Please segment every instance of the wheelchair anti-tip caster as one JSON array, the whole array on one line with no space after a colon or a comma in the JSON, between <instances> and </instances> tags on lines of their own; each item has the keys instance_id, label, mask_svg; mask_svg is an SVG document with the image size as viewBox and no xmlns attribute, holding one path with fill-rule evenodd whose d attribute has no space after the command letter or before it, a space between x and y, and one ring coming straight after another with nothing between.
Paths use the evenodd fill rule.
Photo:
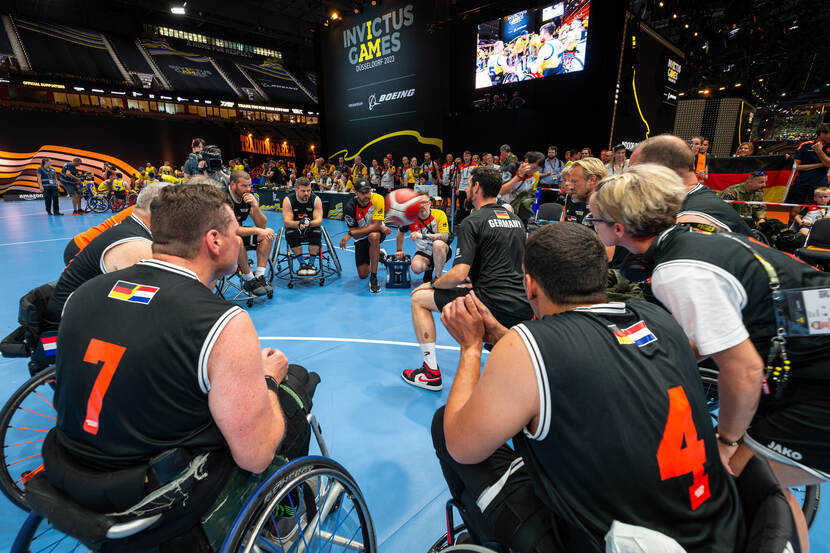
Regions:
<instances>
[{"instance_id":1,"label":"wheelchair anti-tip caster","mask_svg":"<svg viewBox=\"0 0 830 553\"><path fill-rule=\"evenodd\" d=\"M292 282L289 282L287 285L288 288L291 289L295 286L294 285Z\"/></svg>"},{"instance_id":2,"label":"wheelchair anti-tip caster","mask_svg":"<svg viewBox=\"0 0 830 553\"><path fill-rule=\"evenodd\" d=\"M267 294L267 298L270 299L272 299L274 294L272 293L274 292L268 292Z\"/></svg>"},{"instance_id":3,"label":"wheelchair anti-tip caster","mask_svg":"<svg viewBox=\"0 0 830 553\"><path fill-rule=\"evenodd\" d=\"M319 284L321 287L325 285L325 279L323 278L324 279L320 279Z\"/></svg>"},{"instance_id":4,"label":"wheelchair anti-tip caster","mask_svg":"<svg viewBox=\"0 0 830 553\"><path fill-rule=\"evenodd\" d=\"M251 308L253 305L253 299L250 299L246 301L246 307Z\"/></svg>"}]
</instances>

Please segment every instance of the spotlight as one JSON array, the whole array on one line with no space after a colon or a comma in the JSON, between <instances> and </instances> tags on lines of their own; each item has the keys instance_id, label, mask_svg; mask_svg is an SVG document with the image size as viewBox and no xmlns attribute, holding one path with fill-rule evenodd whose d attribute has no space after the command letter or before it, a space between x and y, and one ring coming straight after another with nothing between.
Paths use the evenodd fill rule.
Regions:
<instances>
[{"instance_id":1,"label":"spotlight","mask_svg":"<svg viewBox=\"0 0 830 553\"><path fill-rule=\"evenodd\" d=\"M664 3L662 1L660 2L659 3L659 7L662 7L660 8L664 7Z\"/></svg>"},{"instance_id":2,"label":"spotlight","mask_svg":"<svg viewBox=\"0 0 830 553\"><path fill-rule=\"evenodd\" d=\"M697 37L699 33L698 32L694 32L694 36Z\"/></svg>"},{"instance_id":3,"label":"spotlight","mask_svg":"<svg viewBox=\"0 0 830 553\"><path fill-rule=\"evenodd\" d=\"M689 24L688 23L684 25L684 28L687 29L689 28Z\"/></svg>"},{"instance_id":4,"label":"spotlight","mask_svg":"<svg viewBox=\"0 0 830 553\"><path fill-rule=\"evenodd\" d=\"M724 86L722 86L718 88L720 89L718 90L722 91L726 89L726 87Z\"/></svg>"},{"instance_id":5,"label":"spotlight","mask_svg":"<svg viewBox=\"0 0 830 553\"><path fill-rule=\"evenodd\" d=\"M376 6L378 4L378 0L371 0L371 4L372 6Z\"/></svg>"},{"instance_id":6,"label":"spotlight","mask_svg":"<svg viewBox=\"0 0 830 553\"><path fill-rule=\"evenodd\" d=\"M172 14L177 15L185 15L186 13L186 6L187 2L184 2L183 4L179 6L175 5L170 7L170 10Z\"/></svg>"},{"instance_id":7,"label":"spotlight","mask_svg":"<svg viewBox=\"0 0 830 553\"><path fill-rule=\"evenodd\" d=\"M674 19L677 19L678 17L678 16L676 13L672 15L673 20Z\"/></svg>"},{"instance_id":8,"label":"spotlight","mask_svg":"<svg viewBox=\"0 0 830 553\"><path fill-rule=\"evenodd\" d=\"M337 11L333 11L330 18L333 20L335 20L339 19L340 16L338 12Z\"/></svg>"},{"instance_id":9,"label":"spotlight","mask_svg":"<svg viewBox=\"0 0 830 553\"><path fill-rule=\"evenodd\" d=\"M733 86L738 87L742 86L741 85L741 83L737 83Z\"/></svg>"}]
</instances>

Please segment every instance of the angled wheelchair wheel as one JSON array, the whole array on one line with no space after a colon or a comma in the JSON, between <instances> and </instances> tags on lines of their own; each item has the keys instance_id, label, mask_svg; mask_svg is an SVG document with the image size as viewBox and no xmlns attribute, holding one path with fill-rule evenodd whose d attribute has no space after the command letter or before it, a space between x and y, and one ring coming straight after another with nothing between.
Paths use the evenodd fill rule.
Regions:
<instances>
[{"instance_id":1,"label":"angled wheelchair wheel","mask_svg":"<svg viewBox=\"0 0 830 553\"><path fill-rule=\"evenodd\" d=\"M809 529L815 521L821 498L821 489L819 485L807 485L809 486L792 487L788 489L790 490L802 506L802 509ZM707 406L715 424L717 424L717 412L719 408L718 381L718 371L702 367L699 367L700 374L704 389Z\"/></svg>"},{"instance_id":2,"label":"angled wheelchair wheel","mask_svg":"<svg viewBox=\"0 0 830 553\"><path fill-rule=\"evenodd\" d=\"M49 522L36 513L30 513L20 530L11 548L9 553L38 553L42 552L67 553L92 553L92 550L83 544L53 528Z\"/></svg>"},{"instance_id":3,"label":"angled wheelchair wheel","mask_svg":"<svg viewBox=\"0 0 830 553\"><path fill-rule=\"evenodd\" d=\"M102 213L108 210L110 207L109 203L107 199L103 197L92 197L87 200L87 205L90 211L97 213Z\"/></svg>"},{"instance_id":4,"label":"angled wheelchair wheel","mask_svg":"<svg viewBox=\"0 0 830 553\"><path fill-rule=\"evenodd\" d=\"M343 467L331 459L315 456L300 458L285 465L269 477L251 496L235 520L219 553L253 552L309 553L361 551L373 553L377 551L376 538L368 508L357 484Z\"/></svg>"},{"instance_id":5,"label":"angled wheelchair wheel","mask_svg":"<svg viewBox=\"0 0 830 553\"><path fill-rule=\"evenodd\" d=\"M55 368L51 367L42 371L30 379L14 392L0 412L0 437L3 447L3 466L0 472L0 490L9 500L22 509L30 510L23 497L24 485L32 475L42 468L41 447L46 435L56 424L56 413L53 403L53 389L55 382Z\"/></svg>"},{"instance_id":6,"label":"angled wheelchair wheel","mask_svg":"<svg viewBox=\"0 0 830 553\"><path fill-rule=\"evenodd\" d=\"M428 549L428 553L435 553L442 552L448 550L448 548L453 547L453 545L449 543L447 534L445 533L440 536L432 546ZM462 532L466 530L466 526L463 524L453 527L451 536L456 536Z\"/></svg>"}]
</instances>

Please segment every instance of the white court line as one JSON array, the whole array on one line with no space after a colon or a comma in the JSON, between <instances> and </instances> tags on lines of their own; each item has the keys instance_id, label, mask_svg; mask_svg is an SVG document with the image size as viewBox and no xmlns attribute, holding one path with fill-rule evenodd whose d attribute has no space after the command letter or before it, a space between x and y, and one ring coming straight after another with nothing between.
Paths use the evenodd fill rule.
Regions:
<instances>
[{"instance_id":1,"label":"white court line","mask_svg":"<svg viewBox=\"0 0 830 553\"><path fill-rule=\"evenodd\" d=\"M47 216L46 212L41 210L41 211L36 212L32 213L25 213L13 215L4 216L0 216L0 219L4 219L24 217L31 216L42 216L46 217Z\"/></svg>"},{"instance_id":2,"label":"white court line","mask_svg":"<svg viewBox=\"0 0 830 553\"><path fill-rule=\"evenodd\" d=\"M39 240L4 243L0 244L0 247L5 246L22 245L27 244L48 242L55 241L67 241L73 239L73 237L68 237L64 238L59 238Z\"/></svg>"},{"instance_id":3,"label":"white court line","mask_svg":"<svg viewBox=\"0 0 830 553\"><path fill-rule=\"evenodd\" d=\"M328 342L365 343L373 344L390 345L413 347L421 347L418 343L395 341L369 339L351 338L315 337L287 337L269 336L258 338L262 341L266 340L281 341L305 341ZM454 346L436 345L436 349L440 349L456 351L460 351L460 347ZM485 350L482 351L485 354L490 353Z\"/></svg>"}]
</instances>

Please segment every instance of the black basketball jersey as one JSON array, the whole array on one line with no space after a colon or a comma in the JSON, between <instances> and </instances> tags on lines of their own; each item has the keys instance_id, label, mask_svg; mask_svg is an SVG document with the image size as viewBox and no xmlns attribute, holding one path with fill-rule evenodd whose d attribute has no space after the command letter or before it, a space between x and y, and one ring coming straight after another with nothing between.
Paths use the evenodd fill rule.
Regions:
<instances>
[{"instance_id":1,"label":"black basketball jersey","mask_svg":"<svg viewBox=\"0 0 830 553\"><path fill-rule=\"evenodd\" d=\"M582 223L589 210L587 203L575 201L570 194L566 196L565 203L565 221L571 222Z\"/></svg>"},{"instance_id":2,"label":"black basketball jersey","mask_svg":"<svg viewBox=\"0 0 830 553\"><path fill-rule=\"evenodd\" d=\"M298 202L296 191L289 196L289 199L295 221L302 221L305 217L312 221L313 217L314 208L317 196L313 191L307 203Z\"/></svg>"},{"instance_id":3,"label":"black basketball jersey","mask_svg":"<svg viewBox=\"0 0 830 553\"><path fill-rule=\"evenodd\" d=\"M617 303L581 308L515 326L532 359L540 391L540 422L532 436L527 430L513 439L547 507L589 536L598 552L605 551L604 538L614 520L655 530L676 539L689 553L733 553L743 541L743 521L737 489L721 462L711 419L706 406L696 362L684 332L666 311L645 302Z\"/></svg>"},{"instance_id":4,"label":"black basketball jersey","mask_svg":"<svg viewBox=\"0 0 830 553\"><path fill-rule=\"evenodd\" d=\"M176 265L156 260L146 260L129 268L98 277L81 286L67 303L58 337L57 374L55 405L58 415L58 440L68 451L93 468L111 470L132 466L172 447L187 447L192 453L225 447L225 442L209 412L207 363L213 346L225 325L242 310L237 306L215 295L199 281L195 273Z\"/></svg>"},{"instance_id":5,"label":"black basketball jersey","mask_svg":"<svg viewBox=\"0 0 830 553\"><path fill-rule=\"evenodd\" d=\"M241 226L244 221L249 217L251 209L251 205L241 199L237 201L229 187L227 188L234 214L238 224Z\"/></svg>"},{"instance_id":6,"label":"black basketball jersey","mask_svg":"<svg viewBox=\"0 0 830 553\"><path fill-rule=\"evenodd\" d=\"M705 185L699 184L687 193L678 216L687 215L693 215L701 217L720 227L725 227L734 232L745 235L750 235L750 228L746 223L731 206L721 199L719 195Z\"/></svg>"},{"instance_id":7,"label":"black basketball jersey","mask_svg":"<svg viewBox=\"0 0 830 553\"><path fill-rule=\"evenodd\" d=\"M524 273L522 268L526 231L521 219L513 213L492 202L483 206L466 217L458 227L457 233L456 264L470 264L469 277L476 293L485 305L502 313L512 313L523 319L530 319L533 314L525 294L523 280Z\"/></svg>"},{"instance_id":8,"label":"black basketball jersey","mask_svg":"<svg viewBox=\"0 0 830 553\"><path fill-rule=\"evenodd\" d=\"M117 225L106 230L95 238L77 255L70 262L63 271L47 307L47 320L55 322L59 321L64 304L69 296L80 286L96 276L107 272L103 262L104 256L111 248L132 241L153 241L149 229L134 213Z\"/></svg>"}]
</instances>

